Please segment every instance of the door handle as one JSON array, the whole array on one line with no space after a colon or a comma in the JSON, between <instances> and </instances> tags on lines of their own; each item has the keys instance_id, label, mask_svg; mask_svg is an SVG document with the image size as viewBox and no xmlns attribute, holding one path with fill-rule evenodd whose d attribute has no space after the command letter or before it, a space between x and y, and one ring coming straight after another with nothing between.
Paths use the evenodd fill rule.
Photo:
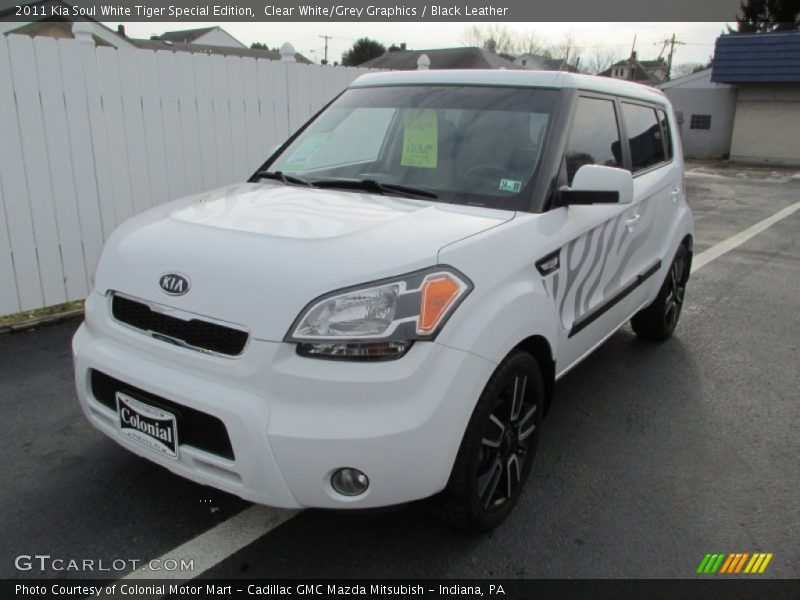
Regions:
<instances>
[{"instance_id":1,"label":"door handle","mask_svg":"<svg viewBox=\"0 0 800 600\"><path fill-rule=\"evenodd\" d=\"M631 230L636 226L639 221L641 217L640 213L635 215L631 217L626 220L626 226L627 226L629 230Z\"/></svg>"}]
</instances>

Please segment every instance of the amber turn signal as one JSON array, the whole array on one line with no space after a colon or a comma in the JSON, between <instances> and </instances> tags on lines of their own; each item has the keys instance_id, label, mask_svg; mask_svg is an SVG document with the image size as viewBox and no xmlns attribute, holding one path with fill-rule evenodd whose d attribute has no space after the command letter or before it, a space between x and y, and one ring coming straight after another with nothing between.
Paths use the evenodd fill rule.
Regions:
<instances>
[{"instance_id":1,"label":"amber turn signal","mask_svg":"<svg viewBox=\"0 0 800 600\"><path fill-rule=\"evenodd\" d=\"M432 277L424 282L421 289L421 311L418 326L419 333L428 333L434 330L442 317L450 306L460 294L461 288L458 281L446 273Z\"/></svg>"}]
</instances>

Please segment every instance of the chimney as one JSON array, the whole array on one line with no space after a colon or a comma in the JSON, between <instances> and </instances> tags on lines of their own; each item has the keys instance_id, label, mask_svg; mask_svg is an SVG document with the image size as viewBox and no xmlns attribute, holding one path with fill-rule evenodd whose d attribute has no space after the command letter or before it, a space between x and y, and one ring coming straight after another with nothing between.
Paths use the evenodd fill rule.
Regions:
<instances>
[{"instance_id":1,"label":"chimney","mask_svg":"<svg viewBox=\"0 0 800 600\"><path fill-rule=\"evenodd\" d=\"M117 28L117 32L120 36L125 37L126 37L125 27L124 24L118 24Z\"/></svg>"},{"instance_id":2,"label":"chimney","mask_svg":"<svg viewBox=\"0 0 800 600\"><path fill-rule=\"evenodd\" d=\"M400 44L400 47L401 51L405 51L407 48L407 43L404 42Z\"/></svg>"}]
</instances>

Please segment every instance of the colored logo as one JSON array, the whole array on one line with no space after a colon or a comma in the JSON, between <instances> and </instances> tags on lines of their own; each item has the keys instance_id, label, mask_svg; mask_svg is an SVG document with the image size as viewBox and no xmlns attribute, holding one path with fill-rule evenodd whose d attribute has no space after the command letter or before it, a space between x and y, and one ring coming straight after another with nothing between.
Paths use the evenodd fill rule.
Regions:
<instances>
[{"instance_id":1,"label":"colored logo","mask_svg":"<svg viewBox=\"0 0 800 600\"><path fill-rule=\"evenodd\" d=\"M697 574L762 574L772 559L774 553L706 553L703 559L697 569Z\"/></svg>"}]
</instances>

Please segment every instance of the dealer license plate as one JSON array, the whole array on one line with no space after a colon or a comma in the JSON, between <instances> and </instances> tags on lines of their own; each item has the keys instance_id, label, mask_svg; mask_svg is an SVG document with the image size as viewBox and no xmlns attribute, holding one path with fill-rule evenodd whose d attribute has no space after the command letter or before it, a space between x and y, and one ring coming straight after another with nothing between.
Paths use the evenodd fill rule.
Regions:
<instances>
[{"instance_id":1,"label":"dealer license plate","mask_svg":"<svg viewBox=\"0 0 800 600\"><path fill-rule=\"evenodd\" d=\"M178 445L176 419L175 415L161 409L142 402L122 392L116 392L116 400L120 431L124 435L149 448L163 455L173 458L178 458Z\"/></svg>"}]
</instances>

